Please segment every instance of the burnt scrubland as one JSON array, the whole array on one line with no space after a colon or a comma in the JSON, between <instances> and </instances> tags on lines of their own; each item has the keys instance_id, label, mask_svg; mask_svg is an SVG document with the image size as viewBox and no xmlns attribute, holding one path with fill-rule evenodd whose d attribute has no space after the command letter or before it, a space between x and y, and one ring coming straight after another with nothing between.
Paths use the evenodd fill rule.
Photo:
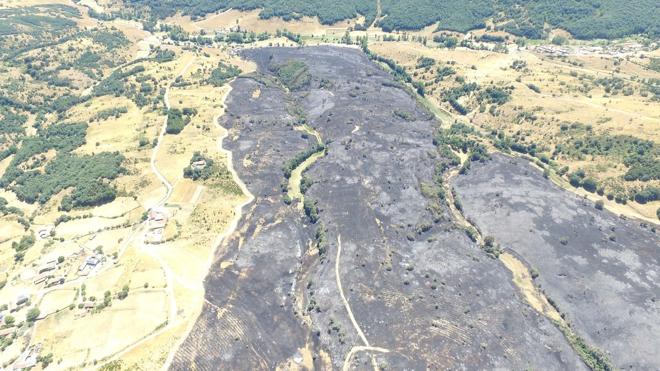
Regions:
<instances>
[{"instance_id":1,"label":"burnt scrubland","mask_svg":"<svg viewBox=\"0 0 660 371\"><path fill-rule=\"evenodd\" d=\"M660 288L656 275L659 267L658 248L660 241L653 226L631 220L622 219L606 211L598 209L598 205L555 187L525 160L496 155L486 164L474 164L469 172L455 181L456 192L461 200L464 213L485 235L492 236L503 249L513 251L537 273L536 282L564 317L587 342L607 352L616 368L655 369L660 363L656 350L660 345L656 335L660 330L657 301Z\"/></svg>"},{"instance_id":2,"label":"burnt scrubland","mask_svg":"<svg viewBox=\"0 0 660 371\"><path fill-rule=\"evenodd\" d=\"M308 366L342 368L488 368L587 369L583 354L578 354L556 324L527 305L506 268L474 242L451 215L437 186L443 170L459 163L451 151L437 140L439 123L393 78L358 50L328 47L300 48L267 48L244 51L245 57L258 63L258 71L235 79L227 103L227 112L219 121L231 131L223 145L233 153L233 166L256 199L246 209L235 233L220 247L205 282L206 298L203 311L174 358L172 369L212 369L220 365L229 368L274 368L303 363ZM294 128L306 123L322 137L326 153L307 168L303 210L286 198L286 164L318 145L316 139ZM310 81L295 90L288 89L276 72L284 66L297 66L297 81ZM465 143L474 160L469 175L487 159L479 145L469 141ZM575 326L589 355L592 338L585 327ZM609 312L608 306L595 304L589 311ZM460 127L444 135L462 134Z\"/></svg>"}]
</instances>

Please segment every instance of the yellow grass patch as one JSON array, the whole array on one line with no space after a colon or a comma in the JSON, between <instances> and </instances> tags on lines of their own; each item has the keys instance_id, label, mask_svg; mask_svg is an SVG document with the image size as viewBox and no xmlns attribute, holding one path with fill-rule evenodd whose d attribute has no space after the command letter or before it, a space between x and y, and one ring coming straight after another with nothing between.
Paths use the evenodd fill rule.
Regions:
<instances>
[{"instance_id":1,"label":"yellow grass patch","mask_svg":"<svg viewBox=\"0 0 660 371\"><path fill-rule=\"evenodd\" d=\"M514 283L520 290L528 304L538 312L555 321L562 322L563 324L563 319L554 307L549 303L547 299L534 284L528 269L523 263L510 253L504 252L499 255L500 261L510 270L513 276L512 280Z\"/></svg>"},{"instance_id":2,"label":"yellow grass patch","mask_svg":"<svg viewBox=\"0 0 660 371\"><path fill-rule=\"evenodd\" d=\"M163 291L145 290L141 292L132 292L125 300L113 300L112 306L103 310L99 313L82 314L78 309L71 311L65 310L38 322L36 326L35 341L42 343L45 352L54 354L54 358L64 360L57 366L64 367L79 367L92 366L93 362L101 359L120 350L155 330L164 323L166 316L166 295Z\"/></svg>"},{"instance_id":3,"label":"yellow grass patch","mask_svg":"<svg viewBox=\"0 0 660 371\"><path fill-rule=\"evenodd\" d=\"M199 197L200 193L204 187L196 183L189 179L182 179L175 184L173 192L168 202L170 204L180 204L193 203L196 197Z\"/></svg>"},{"instance_id":4,"label":"yellow grass patch","mask_svg":"<svg viewBox=\"0 0 660 371\"><path fill-rule=\"evenodd\" d=\"M58 289L50 291L44 295L39 305L39 309L42 316L46 316L51 315L61 310L67 309L74 301L75 294L75 290L71 289Z\"/></svg>"},{"instance_id":5,"label":"yellow grass patch","mask_svg":"<svg viewBox=\"0 0 660 371\"><path fill-rule=\"evenodd\" d=\"M334 31L343 33L349 27L353 26L361 21L360 19L341 21L332 25L322 25L316 18L308 17L302 17L301 19L292 21L285 21L280 18L274 17L270 19L261 19L259 16L260 10L255 10L246 12L235 10L229 10L227 11L207 16L205 19L195 22L191 25L185 24L189 29L193 28L211 30L228 30L238 26L242 29L253 31L258 33L263 32L275 33L278 30L286 29L294 33L306 35L322 35Z\"/></svg>"}]
</instances>

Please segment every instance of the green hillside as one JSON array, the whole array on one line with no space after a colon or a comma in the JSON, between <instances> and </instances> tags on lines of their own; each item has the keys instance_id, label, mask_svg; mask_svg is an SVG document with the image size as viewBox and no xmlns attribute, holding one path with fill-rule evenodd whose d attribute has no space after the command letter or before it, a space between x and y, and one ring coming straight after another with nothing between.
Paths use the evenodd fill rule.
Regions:
<instances>
[{"instance_id":1,"label":"green hillside","mask_svg":"<svg viewBox=\"0 0 660 371\"><path fill-rule=\"evenodd\" d=\"M383 18L378 23L384 30L413 30L437 23L440 29L463 31L481 27L487 19L494 19L504 29L514 34L531 38L545 37L544 24L566 29L579 39L616 38L636 34L647 34L652 37L660 36L660 4L652 0L619 1L615 0L568 0L564 1L542 0L381 0ZM287 20L308 16L316 16L324 25L362 15L366 16L366 23L370 24L376 16L376 0L342 0L329 2L320 0L174 0L125 0L131 6L148 8L155 18L167 17L178 11L197 17L213 12L231 8L244 10L261 9L261 17L266 18L277 16Z\"/></svg>"}]
</instances>

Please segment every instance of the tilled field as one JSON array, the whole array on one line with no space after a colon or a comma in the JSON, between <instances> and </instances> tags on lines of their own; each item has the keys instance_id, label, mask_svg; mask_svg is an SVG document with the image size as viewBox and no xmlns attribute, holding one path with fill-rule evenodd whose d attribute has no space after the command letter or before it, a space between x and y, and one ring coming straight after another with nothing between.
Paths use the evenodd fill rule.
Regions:
<instances>
[{"instance_id":1,"label":"tilled field","mask_svg":"<svg viewBox=\"0 0 660 371\"><path fill-rule=\"evenodd\" d=\"M231 130L224 146L233 152L234 167L256 198L247 208L236 232L221 248L205 284L207 302L193 330L176 355L172 369L266 369L300 367L368 369L375 366L391 369L579 369L586 368L554 324L525 304L505 267L481 251L452 221L447 210L435 215L422 191L421 183L431 183L438 154L431 140L437 124L402 87L358 50L332 47L268 48L245 51L245 57L258 62L258 73L235 80L222 125ZM314 181L304 198L317 204L319 220L314 223L294 205L283 203L283 164L314 144L315 139L293 129L302 116L328 143L327 152L305 174ZM291 93L274 82L273 67L294 59L306 63L312 78L309 87ZM601 309L595 304L590 312Z\"/></svg>"},{"instance_id":2,"label":"tilled field","mask_svg":"<svg viewBox=\"0 0 660 371\"><path fill-rule=\"evenodd\" d=\"M658 301L660 294L660 262L659 256L660 238L649 226L617 217L609 212L595 209L594 204L556 187L524 160L497 155L486 164L474 164L468 174L457 178L455 185L466 215L479 227L483 235L491 235L502 247L513 251L532 268L540 272L537 280L549 298L553 300L579 334L592 344L609 354L615 366L622 369L653 370L660 368L660 308Z\"/></svg>"}]
</instances>

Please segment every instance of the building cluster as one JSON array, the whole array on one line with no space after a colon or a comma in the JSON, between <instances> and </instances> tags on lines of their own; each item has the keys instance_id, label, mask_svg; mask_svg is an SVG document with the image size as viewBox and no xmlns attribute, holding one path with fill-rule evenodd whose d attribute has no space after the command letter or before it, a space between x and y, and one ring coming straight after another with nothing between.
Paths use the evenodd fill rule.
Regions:
<instances>
[{"instance_id":1,"label":"building cluster","mask_svg":"<svg viewBox=\"0 0 660 371\"><path fill-rule=\"evenodd\" d=\"M147 225L148 231L146 235L146 242L149 243L155 244L163 242L164 238L164 234L165 228L167 224L169 216L167 210L161 207L156 207L158 208L153 208L149 211L147 221Z\"/></svg>"}]
</instances>

